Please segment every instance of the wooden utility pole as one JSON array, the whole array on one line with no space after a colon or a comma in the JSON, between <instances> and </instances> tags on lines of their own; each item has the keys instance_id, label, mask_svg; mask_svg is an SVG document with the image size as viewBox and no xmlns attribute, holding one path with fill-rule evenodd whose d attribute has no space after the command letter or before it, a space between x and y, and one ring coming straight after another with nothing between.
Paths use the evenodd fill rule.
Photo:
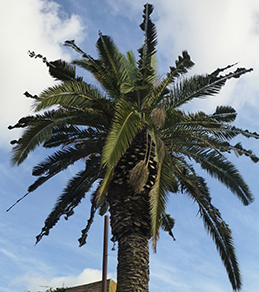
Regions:
<instances>
[{"instance_id":1,"label":"wooden utility pole","mask_svg":"<svg viewBox=\"0 0 259 292\"><path fill-rule=\"evenodd\" d=\"M104 222L104 233L103 250L103 261L102 278L102 292L107 292L107 260L108 256L107 252L108 248L108 229L109 219L108 215L105 215Z\"/></svg>"}]
</instances>

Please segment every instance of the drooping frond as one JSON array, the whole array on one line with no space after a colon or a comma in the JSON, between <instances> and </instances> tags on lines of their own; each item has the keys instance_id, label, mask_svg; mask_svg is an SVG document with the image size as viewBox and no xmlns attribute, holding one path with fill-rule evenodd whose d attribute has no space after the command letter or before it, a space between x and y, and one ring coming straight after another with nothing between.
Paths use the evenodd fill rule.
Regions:
<instances>
[{"instance_id":1,"label":"drooping frond","mask_svg":"<svg viewBox=\"0 0 259 292\"><path fill-rule=\"evenodd\" d=\"M164 231L168 232L168 233L173 239L174 241L175 239L175 238L173 234L172 230L175 224L175 222L174 218L173 218L168 214L164 213L162 218L161 227Z\"/></svg>"},{"instance_id":2,"label":"drooping frond","mask_svg":"<svg viewBox=\"0 0 259 292\"><path fill-rule=\"evenodd\" d=\"M231 232L227 224L224 222L218 209L215 208L211 203L211 198L207 187L203 178L197 176L193 170L190 172L185 166L181 172L179 167L175 169L175 174L180 182L182 186L182 190L186 192L199 206L199 213L204 223L205 228L211 236L215 243L220 256L223 263L226 269L230 282L234 291L241 289L241 278L238 264L233 243L233 239L231 235Z\"/></svg>"},{"instance_id":3,"label":"drooping frond","mask_svg":"<svg viewBox=\"0 0 259 292\"><path fill-rule=\"evenodd\" d=\"M206 150L202 150L197 147L188 147L188 149L184 149L184 154L194 159L201 167L201 168L206 170L210 175L218 180L231 190L232 193L236 194L239 199L241 200L244 205L248 205L250 203L254 200L253 196L247 185L233 164L228 161L224 156L219 154L215 151L211 150L210 151Z\"/></svg>"},{"instance_id":4,"label":"drooping frond","mask_svg":"<svg viewBox=\"0 0 259 292\"><path fill-rule=\"evenodd\" d=\"M203 220L205 228L211 236L215 243L220 256L223 263L226 269L230 282L234 291L241 289L241 277L233 243L233 239L231 235L231 231L228 226L221 217L219 210L214 207L211 203L211 199L208 193L204 193L204 180L198 176L196 179L196 183L198 177L199 181L199 185L192 181L192 175L189 180L186 180L185 189L190 196L195 200L199 207L199 211L200 215Z\"/></svg>"},{"instance_id":5,"label":"drooping frond","mask_svg":"<svg viewBox=\"0 0 259 292\"><path fill-rule=\"evenodd\" d=\"M59 126L58 128L54 128L52 133L52 137L47 141L44 143L43 147L47 148L51 148L56 147L63 145L75 144L79 143L83 140L89 139L94 141L98 141L100 143L106 132L105 130L103 131L99 130L98 124L96 123L98 128L89 126L86 128L74 125L69 125ZM89 124L90 126L90 123L86 122L85 125ZM87 120L86 117L82 120ZM93 115L89 115L92 117L93 119ZM99 118L100 120L100 116L98 116Z\"/></svg>"},{"instance_id":6,"label":"drooping frond","mask_svg":"<svg viewBox=\"0 0 259 292\"><path fill-rule=\"evenodd\" d=\"M59 172L68 167L68 166L73 164L80 159L86 159L90 154L94 154L99 153L99 156L102 148L100 144L96 141L88 140L81 143L76 144L72 147L73 146L68 146L55 152L55 153L49 156L43 161L34 167L32 173L34 176L49 175L53 173Z\"/></svg>"},{"instance_id":7,"label":"drooping frond","mask_svg":"<svg viewBox=\"0 0 259 292\"><path fill-rule=\"evenodd\" d=\"M11 161L13 165L17 164L18 165L23 162L31 151L32 151L38 146L42 143L50 138L52 133L52 129L54 125L56 122L45 119L45 116L43 119L39 114L33 121L33 125L26 129L21 138L17 141L17 145L14 146L12 152L12 156Z\"/></svg>"},{"instance_id":8,"label":"drooping frond","mask_svg":"<svg viewBox=\"0 0 259 292\"><path fill-rule=\"evenodd\" d=\"M80 117L77 111L72 111L68 112L61 110L51 110L46 112L42 114L38 114L34 116L29 116L20 120L17 125L11 128L18 127L23 127L23 124L27 126L21 137L13 148L12 153L12 163L18 165L23 162L30 152L34 150L38 146L51 140L53 132L63 128L63 126L72 123L76 124L79 123L81 119L82 124L86 122L88 118L82 119L82 113ZM99 115L99 123L101 120L101 116ZM91 124L94 120L91 119ZM93 117L90 115L92 119Z\"/></svg>"},{"instance_id":9,"label":"drooping frond","mask_svg":"<svg viewBox=\"0 0 259 292\"><path fill-rule=\"evenodd\" d=\"M62 215L66 215L66 219L73 214L74 209L81 201L84 197L86 192L90 189L95 181L99 178L99 174L100 158L93 156L86 161L85 170L80 172L74 177L69 181L61 196L59 198L54 208L45 221L45 224L40 234L36 238L36 244L41 240L44 235L48 235L51 228L53 228L59 220Z\"/></svg>"},{"instance_id":10,"label":"drooping frond","mask_svg":"<svg viewBox=\"0 0 259 292\"><path fill-rule=\"evenodd\" d=\"M150 211L152 231L152 235L153 247L154 251L156 251L156 247L159 236L159 230L164 221L165 208L168 197L169 192L176 192L178 189L178 184L173 175L172 170L172 166L169 156L166 156L163 161L159 163L157 176L156 180L155 185L150 192Z\"/></svg>"}]
</instances>

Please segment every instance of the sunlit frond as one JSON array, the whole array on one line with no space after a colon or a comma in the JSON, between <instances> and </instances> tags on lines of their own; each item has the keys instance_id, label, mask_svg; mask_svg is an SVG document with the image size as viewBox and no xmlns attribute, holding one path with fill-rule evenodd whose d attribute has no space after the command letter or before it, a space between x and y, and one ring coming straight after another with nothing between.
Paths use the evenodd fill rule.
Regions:
<instances>
[{"instance_id":1,"label":"sunlit frond","mask_svg":"<svg viewBox=\"0 0 259 292\"><path fill-rule=\"evenodd\" d=\"M124 152L126 148L143 124L140 116L133 107L129 103L122 99L118 104L115 116L114 121L109 134L107 138L107 141L104 147L102 162L104 166L114 167L117 162Z\"/></svg>"}]
</instances>

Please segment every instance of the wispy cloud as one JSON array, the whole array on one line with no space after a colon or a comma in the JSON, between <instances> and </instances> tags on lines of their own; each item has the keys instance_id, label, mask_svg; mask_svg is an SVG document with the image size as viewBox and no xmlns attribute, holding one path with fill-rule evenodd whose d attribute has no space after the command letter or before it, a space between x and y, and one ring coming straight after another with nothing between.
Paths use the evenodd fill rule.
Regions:
<instances>
[{"instance_id":1,"label":"wispy cloud","mask_svg":"<svg viewBox=\"0 0 259 292\"><path fill-rule=\"evenodd\" d=\"M49 76L47 70L40 60L33 60L28 57L27 51L31 50L44 55L50 60L61 58L69 59L69 56L61 45L66 39L75 38L79 41L85 36L85 29L78 15L69 15L64 12L58 4L52 1L30 0L23 1L6 1L2 6L0 13L1 37L1 44L0 48L1 62L0 73L1 87L0 91L1 99L0 131L1 135L0 146L6 146L10 140L15 139L18 134L7 130L8 125L16 123L19 118L28 114L31 102L23 96L24 91L28 91L34 94L38 94L42 90L53 82Z\"/></svg>"}]
</instances>

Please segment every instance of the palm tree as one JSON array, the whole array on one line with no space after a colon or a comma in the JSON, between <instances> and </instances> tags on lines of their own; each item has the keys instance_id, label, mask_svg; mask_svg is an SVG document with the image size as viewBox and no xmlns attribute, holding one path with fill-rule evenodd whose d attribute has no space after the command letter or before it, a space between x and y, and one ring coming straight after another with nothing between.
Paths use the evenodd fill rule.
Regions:
<instances>
[{"instance_id":1,"label":"palm tree","mask_svg":"<svg viewBox=\"0 0 259 292\"><path fill-rule=\"evenodd\" d=\"M41 232L36 238L37 243L47 234L63 215L68 218L93 185L95 189L91 195L91 214L79 240L80 247L86 243L87 234L97 210L103 215L109 208L113 240L118 242L117 292L148 291L149 273L149 239L152 243L155 252L160 228L167 232L173 237L172 230L175 220L166 212L166 206L170 193L178 192L187 194L198 204L199 212L207 230L214 241L234 290L241 289L241 278L230 229L221 217L220 211L212 205L209 191L205 181L190 163L191 159L199 166L227 187L246 205L253 201L253 197L247 185L235 167L224 154L233 153L250 157L254 163L259 160L251 151L244 149L240 143L233 145L229 142L238 135L259 139L259 135L236 127L231 124L236 119L236 112L231 106L218 106L213 114L209 115L203 112L186 113L180 107L195 98L207 97L217 94L229 79L237 78L253 69L237 68L233 73L229 70L233 65L218 69L209 74L186 77L186 73L194 64L185 50L166 75L157 76L155 55L157 41L156 28L150 18L154 6L146 3L143 13L143 21L140 26L144 34L144 45L138 50L139 58L137 62L133 53L121 54L110 37L100 34L96 45L99 56L95 59L81 50L73 41L66 41L65 45L72 47L81 55L81 59L74 61L70 64L61 60L50 62L41 55L30 52L31 57L42 58L48 67L50 75L59 81L57 85L48 88L38 96L26 92L25 95L34 99L35 115L24 117L15 125L8 128L25 128L21 138L13 141L12 163L18 165L24 161L30 152L40 145L46 148L56 148L55 152L33 168L32 175L39 177L28 189L26 196L58 173L80 160L84 160L84 168L69 181L51 213L46 220ZM79 66L92 74L98 82L98 86L88 85L81 77L76 77L75 66Z\"/></svg>"}]
</instances>

